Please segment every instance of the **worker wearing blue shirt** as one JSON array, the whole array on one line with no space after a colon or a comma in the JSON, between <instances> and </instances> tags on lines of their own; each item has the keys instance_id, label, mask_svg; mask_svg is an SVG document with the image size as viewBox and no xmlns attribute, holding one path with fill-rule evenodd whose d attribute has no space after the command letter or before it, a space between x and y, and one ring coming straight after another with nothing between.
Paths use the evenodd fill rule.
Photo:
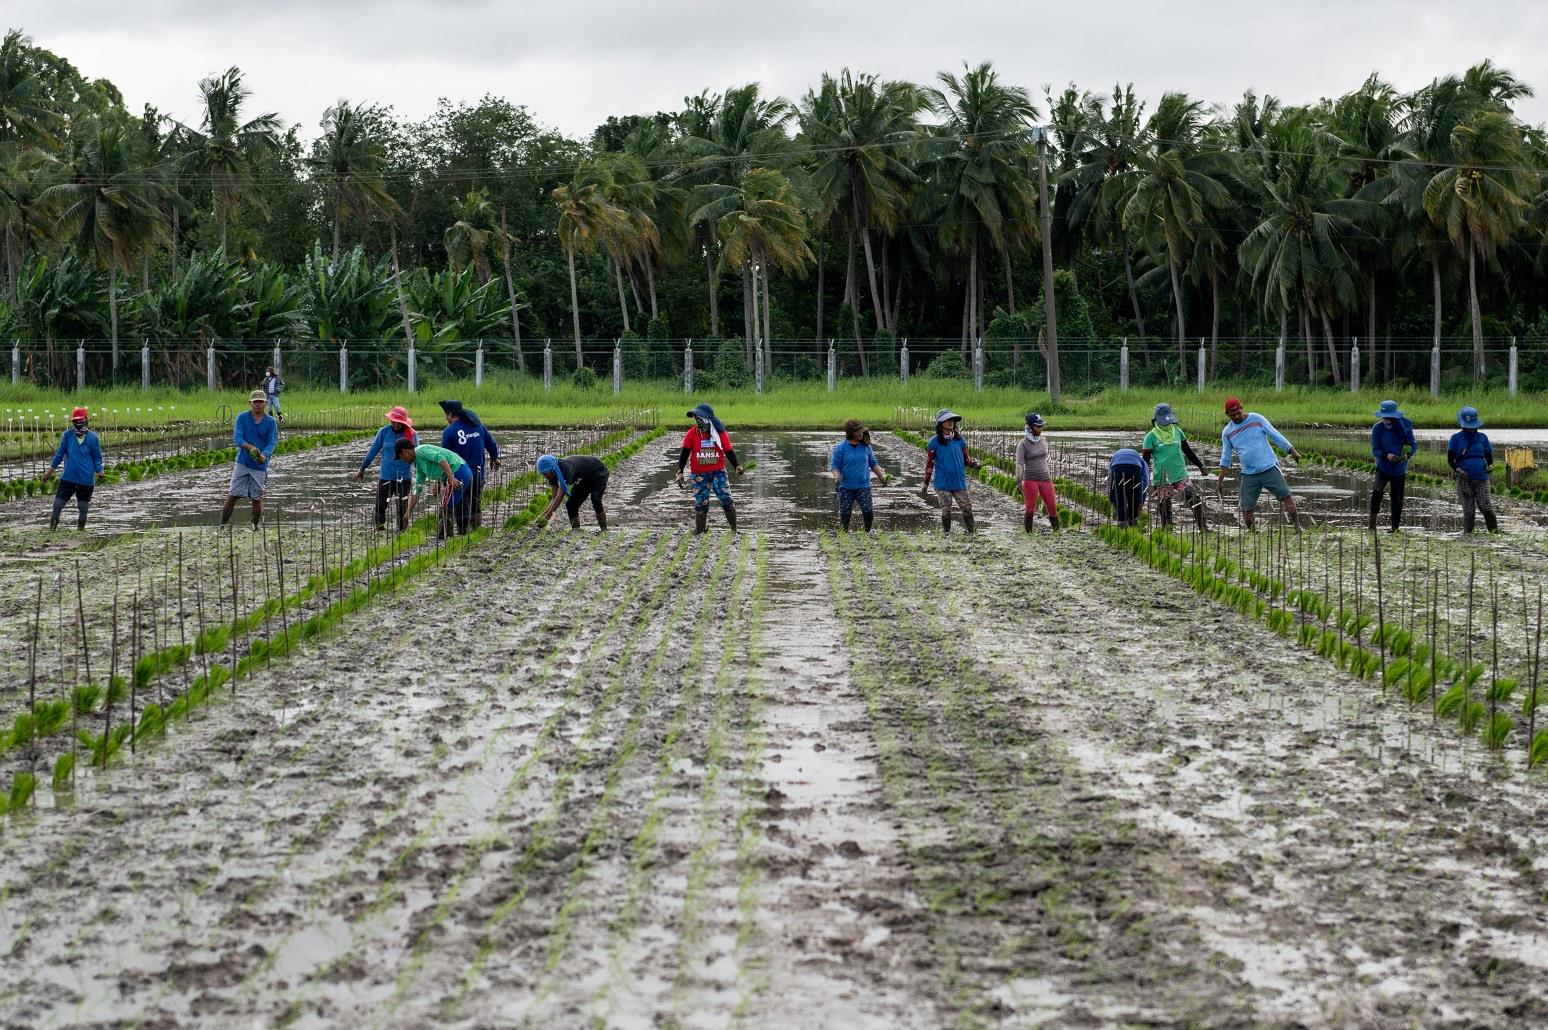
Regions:
<instances>
[{"instance_id":1,"label":"worker wearing blue shirt","mask_svg":"<svg viewBox=\"0 0 1548 1030\"><path fill-rule=\"evenodd\" d=\"M1254 513L1263 489L1267 489L1280 501L1288 521L1299 532L1296 504L1278 464L1275 446L1299 460L1300 453L1264 416L1255 412L1245 412L1239 399L1232 397L1226 401L1225 408L1229 421L1222 433L1222 451L1219 467L1218 481L1223 485L1224 474L1231 466L1234 453L1241 467L1240 501L1244 522L1249 530L1254 529Z\"/></svg>"},{"instance_id":2,"label":"worker wearing blue shirt","mask_svg":"<svg viewBox=\"0 0 1548 1030\"><path fill-rule=\"evenodd\" d=\"M375 508L375 523L377 530L385 529L388 498L395 499L398 531L407 529L407 507L413 476L413 463L400 460L395 455L396 442L401 438L417 444L417 439L410 416L402 406L395 406L384 415L388 423L380 429L374 438L354 477L357 481L362 480L367 469L380 453L380 469Z\"/></svg>"},{"instance_id":3,"label":"worker wearing blue shirt","mask_svg":"<svg viewBox=\"0 0 1548 1030\"><path fill-rule=\"evenodd\" d=\"M252 524L255 530L260 522L270 458L278 443L278 428L275 419L266 413L267 398L263 390L255 390L250 395L250 411L237 416L233 428L233 442L238 449L227 497L223 507L220 525L227 526L239 498L246 498L251 502Z\"/></svg>"},{"instance_id":4,"label":"worker wearing blue shirt","mask_svg":"<svg viewBox=\"0 0 1548 1030\"><path fill-rule=\"evenodd\" d=\"M60 482L56 492L49 523L50 529L56 529L63 509L72 497L77 501L77 528L84 531L95 484L95 477L103 471L103 457L98 435L88 429L89 413L85 407L77 407L72 412L70 429L65 431L44 478L60 473Z\"/></svg>"},{"instance_id":5,"label":"worker wearing blue shirt","mask_svg":"<svg viewBox=\"0 0 1548 1030\"><path fill-rule=\"evenodd\" d=\"M1383 400L1375 414L1379 420L1373 426L1371 432L1371 452L1376 464L1376 471L1370 501L1368 529L1371 533L1376 531L1383 494L1390 485L1391 492L1390 533L1399 532L1404 499L1407 467L1410 459L1417 450L1417 443L1411 423L1395 401Z\"/></svg>"},{"instance_id":6,"label":"worker wearing blue shirt","mask_svg":"<svg viewBox=\"0 0 1548 1030\"><path fill-rule=\"evenodd\" d=\"M469 527L476 528L481 526L482 495L486 479L485 462L486 452L492 469L499 469L499 451L493 436L473 411L465 408L459 400L446 400L439 403L445 414L447 424L442 433L441 446L455 453L467 463L472 476L472 489L463 492L460 510L456 513L459 531L466 533Z\"/></svg>"},{"instance_id":7,"label":"worker wearing blue shirt","mask_svg":"<svg viewBox=\"0 0 1548 1030\"><path fill-rule=\"evenodd\" d=\"M1463 533L1474 532L1477 511L1483 512L1488 532L1498 532L1497 520L1490 493L1490 472L1493 462L1492 446L1486 434L1481 432L1482 420L1476 408L1466 405L1458 413L1457 419L1460 430L1449 438L1447 453L1448 463L1452 470L1463 511Z\"/></svg>"},{"instance_id":8,"label":"worker wearing blue shirt","mask_svg":"<svg viewBox=\"0 0 1548 1030\"><path fill-rule=\"evenodd\" d=\"M859 419L851 419L845 422L845 440L835 446L830 459L830 473L837 483L841 526L845 530L849 530L854 506L859 503L865 531L872 531L874 518L871 479L873 469L885 485L889 478L875 458L874 451L865 441L866 428Z\"/></svg>"}]
</instances>

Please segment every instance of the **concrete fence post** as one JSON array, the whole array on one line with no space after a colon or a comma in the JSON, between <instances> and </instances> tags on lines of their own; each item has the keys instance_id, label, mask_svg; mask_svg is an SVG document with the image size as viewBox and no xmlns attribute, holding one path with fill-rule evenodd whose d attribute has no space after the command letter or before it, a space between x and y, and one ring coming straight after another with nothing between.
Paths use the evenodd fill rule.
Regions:
<instances>
[{"instance_id":1,"label":"concrete fence post","mask_svg":"<svg viewBox=\"0 0 1548 1030\"><path fill-rule=\"evenodd\" d=\"M1200 338L1196 361L1196 390L1200 393L1204 393L1207 367L1206 349L1202 338Z\"/></svg>"},{"instance_id":2,"label":"concrete fence post","mask_svg":"<svg viewBox=\"0 0 1548 1030\"><path fill-rule=\"evenodd\" d=\"M206 350L207 380L207 389L214 391L217 387L216 351L212 343Z\"/></svg>"},{"instance_id":3,"label":"concrete fence post","mask_svg":"<svg viewBox=\"0 0 1548 1030\"><path fill-rule=\"evenodd\" d=\"M1350 374L1349 379L1351 392L1359 392L1361 388L1361 374L1360 351L1357 336L1353 341L1350 354Z\"/></svg>"},{"instance_id":4,"label":"concrete fence post","mask_svg":"<svg viewBox=\"0 0 1548 1030\"><path fill-rule=\"evenodd\" d=\"M11 382L13 386L19 384L21 359L19 344L14 343L11 352Z\"/></svg>"},{"instance_id":5,"label":"concrete fence post","mask_svg":"<svg viewBox=\"0 0 1548 1030\"><path fill-rule=\"evenodd\" d=\"M1432 396L1436 397L1440 396L1441 364L1441 354L1439 344L1432 346L1430 368L1430 391Z\"/></svg>"},{"instance_id":6,"label":"concrete fence post","mask_svg":"<svg viewBox=\"0 0 1548 1030\"><path fill-rule=\"evenodd\" d=\"M1283 392L1285 387L1286 369L1286 351L1285 346L1282 342L1276 346L1274 363L1275 371L1275 392Z\"/></svg>"},{"instance_id":7,"label":"concrete fence post","mask_svg":"<svg viewBox=\"0 0 1548 1030\"><path fill-rule=\"evenodd\" d=\"M764 390L766 372L764 342L760 339L755 339L755 355L754 368L755 390L756 394L762 394Z\"/></svg>"},{"instance_id":8,"label":"concrete fence post","mask_svg":"<svg viewBox=\"0 0 1548 1030\"><path fill-rule=\"evenodd\" d=\"M983 390L984 368L984 354L982 336L975 341L972 356L972 366L975 392Z\"/></svg>"},{"instance_id":9,"label":"concrete fence post","mask_svg":"<svg viewBox=\"0 0 1548 1030\"><path fill-rule=\"evenodd\" d=\"M550 340L545 340L545 344L543 356L543 386L546 392L552 389L553 379L553 355Z\"/></svg>"},{"instance_id":10,"label":"concrete fence post","mask_svg":"<svg viewBox=\"0 0 1548 1030\"><path fill-rule=\"evenodd\" d=\"M84 391L85 383L86 357L84 347L84 341L78 341L78 346L76 356L76 385L78 391Z\"/></svg>"},{"instance_id":11,"label":"concrete fence post","mask_svg":"<svg viewBox=\"0 0 1548 1030\"><path fill-rule=\"evenodd\" d=\"M900 352L900 363L899 367L900 375L900 381L903 386L907 386L909 382L910 370L910 361L908 343L908 339L904 338L901 345Z\"/></svg>"},{"instance_id":12,"label":"concrete fence post","mask_svg":"<svg viewBox=\"0 0 1548 1030\"><path fill-rule=\"evenodd\" d=\"M141 381L142 391L148 391L150 387L150 349L146 343L142 340L141 357Z\"/></svg>"},{"instance_id":13,"label":"concrete fence post","mask_svg":"<svg viewBox=\"0 0 1548 1030\"><path fill-rule=\"evenodd\" d=\"M1119 357L1119 386L1121 392L1128 392L1130 388L1130 354L1126 336L1122 340Z\"/></svg>"},{"instance_id":14,"label":"concrete fence post","mask_svg":"<svg viewBox=\"0 0 1548 1030\"><path fill-rule=\"evenodd\" d=\"M685 395L691 395L693 391L694 367L692 341L690 338L685 344L683 359L683 386Z\"/></svg>"},{"instance_id":15,"label":"concrete fence post","mask_svg":"<svg viewBox=\"0 0 1548 1030\"><path fill-rule=\"evenodd\" d=\"M411 394L416 392L417 384L417 352L413 344L409 343L407 349L407 392Z\"/></svg>"},{"instance_id":16,"label":"concrete fence post","mask_svg":"<svg viewBox=\"0 0 1548 1030\"><path fill-rule=\"evenodd\" d=\"M282 360L282 350L277 340L272 351L272 364L277 375L283 375Z\"/></svg>"},{"instance_id":17,"label":"concrete fence post","mask_svg":"<svg viewBox=\"0 0 1548 1030\"><path fill-rule=\"evenodd\" d=\"M1508 396L1513 397L1517 396L1518 386L1518 349L1516 340L1513 336L1509 351L1508 370Z\"/></svg>"},{"instance_id":18,"label":"concrete fence post","mask_svg":"<svg viewBox=\"0 0 1548 1030\"><path fill-rule=\"evenodd\" d=\"M836 377L837 373L836 356L836 352L834 341L830 339L829 344L827 363L827 388L829 392L833 392L836 387Z\"/></svg>"},{"instance_id":19,"label":"concrete fence post","mask_svg":"<svg viewBox=\"0 0 1548 1030\"><path fill-rule=\"evenodd\" d=\"M348 391L348 360L347 341L341 341L339 352L339 392L345 395Z\"/></svg>"},{"instance_id":20,"label":"concrete fence post","mask_svg":"<svg viewBox=\"0 0 1548 1030\"><path fill-rule=\"evenodd\" d=\"M621 341L615 338L615 345L612 355L612 392L617 396L621 391L623 368Z\"/></svg>"},{"instance_id":21,"label":"concrete fence post","mask_svg":"<svg viewBox=\"0 0 1548 1030\"><path fill-rule=\"evenodd\" d=\"M475 388L481 388L483 384L485 361L485 352L481 341L475 353Z\"/></svg>"}]
</instances>

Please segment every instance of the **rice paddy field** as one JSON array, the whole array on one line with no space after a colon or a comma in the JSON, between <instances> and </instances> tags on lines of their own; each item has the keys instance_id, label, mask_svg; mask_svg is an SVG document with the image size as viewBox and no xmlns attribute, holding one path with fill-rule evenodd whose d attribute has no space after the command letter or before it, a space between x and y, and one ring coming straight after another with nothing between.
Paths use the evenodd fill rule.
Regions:
<instances>
[{"instance_id":1,"label":"rice paddy field","mask_svg":"<svg viewBox=\"0 0 1548 1030\"><path fill-rule=\"evenodd\" d=\"M444 542L423 519L400 533L373 527L374 482L352 480L367 441L359 427L287 428L260 531L214 526L230 467L218 432L155 425L97 496L87 532L46 532L47 495L8 487L0 509L0 1026L1494 1027L1548 1025L1548 728L1538 722L1548 510L1531 489L1495 490L1503 534L1463 537L1450 485L1412 482L1404 533L1367 534L1358 437L1331 430L1290 432L1307 457L1288 472L1305 517L1297 535L1276 516L1249 535L1207 482L1208 532L1162 530L1154 506L1136 528L1114 525L1099 476L1108 453L1135 440L1115 431L1052 432L1063 527L1027 533L1004 466L1014 436L967 433L987 465L973 488L978 533L946 535L919 488L924 453L907 427L875 431L878 460L895 478L876 492L876 533L839 533L826 460L836 432L730 429L749 474L733 479L739 534L712 508L708 534L692 535L691 496L674 483L678 432L645 419L599 419L565 428L496 431L508 456L488 489L482 528ZM531 465L544 452L592 452L610 463L608 532L536 524L546 498ZM36 476L19 449L15 482Z\"/></svg>"}]
</instances>

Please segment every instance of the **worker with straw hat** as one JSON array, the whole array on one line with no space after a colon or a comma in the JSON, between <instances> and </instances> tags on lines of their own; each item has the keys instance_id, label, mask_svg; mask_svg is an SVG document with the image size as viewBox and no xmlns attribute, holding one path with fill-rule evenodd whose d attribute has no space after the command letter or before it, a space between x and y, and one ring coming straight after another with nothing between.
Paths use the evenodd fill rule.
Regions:
<instances>
[{"instance_id":1,"label":"worker with straw hat","mask_svg":"<svg viewBox=\"0 0 1548 1030\"><path fill-rule=\"evenodd\" d=\"M375 523L377 530L385 529L388 498L395 499L398 531L407 528L408 501L413 478L413 464L398 460L395 451L397 440L404 439L417 446L417 437L409 413L401 406L395 406L385 414L386 424L379 430L354 476L357 481L362 480L371 463L380 455L380 468L375 507Z\"/></svg>"},{"instance_id":2,"label":"worker with straw hat","mask_svg":"<svg viewBox=\"0 0 1548 1030\"><path fill-rule=\"evenodd\" d=\"M249 398L250 410L237 416L234 423L233 439L237 452L227 496L222 512L220 524L226 527L240 498L250 500L252 525L255 530L259 526L270 458L278 442L278 428L275 419L266 413L267 398L263 390L253 390Z\"/></svg>"},{"instance_id":3,"label":"worker with straw hat","mask_svg":"<svg viewBox=\"0 0 1548 1030\"><path fill-rule=\"evenodd\" d=\"M88 428L89 414L85 407L76 407L71 414L71 427L64 432L44 479L60 473L60 481L55 496L49 523L50 530L56 529L63 509L73 496L77 506L77 528L84 531L95 484L95 477L104 470L103 456L98 436Z\"/></svg>"}]
</instances>

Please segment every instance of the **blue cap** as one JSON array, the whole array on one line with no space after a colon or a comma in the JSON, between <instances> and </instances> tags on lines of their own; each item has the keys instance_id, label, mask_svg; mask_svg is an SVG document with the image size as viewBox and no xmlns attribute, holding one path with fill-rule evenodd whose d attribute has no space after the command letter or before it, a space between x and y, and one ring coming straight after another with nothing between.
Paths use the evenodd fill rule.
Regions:
<instances>
[{"instance_id":1,"label":"blue cap","mask_svg":"<svg viewBox=\"0 0 1548 1030\"><path fill-rule=\"evenodd\" d=\"M1154 410L1153 421L1157 426L1172 425L1178 424L1178 420L1169 403L1163 402L1157 404Z\"/></svg>"},{"instance_id":2,"label":"blue cap","mask_svg":"<svg viewBox=\"0 0 1548 1030\"><path fill-rule=\"evenodd\" d=\"M1478 429L1482 427L1482 421L1476 408L1472 406L1464 406L1458 411L1457 418L1458 425L1465 429Z\"/></svg>"},{"instance_id":3,"label":"blue cap","mask_svg":"<svg viewBox=\"0 0 1548 1030\"><path fill-rule=\"evenodd\" d=\"M1044 427L1046 423L1042 416L1038 412L1033 412L1026 415L1025 421L1027 426L1032 427Z\"/></svg>"}]
</instances>

